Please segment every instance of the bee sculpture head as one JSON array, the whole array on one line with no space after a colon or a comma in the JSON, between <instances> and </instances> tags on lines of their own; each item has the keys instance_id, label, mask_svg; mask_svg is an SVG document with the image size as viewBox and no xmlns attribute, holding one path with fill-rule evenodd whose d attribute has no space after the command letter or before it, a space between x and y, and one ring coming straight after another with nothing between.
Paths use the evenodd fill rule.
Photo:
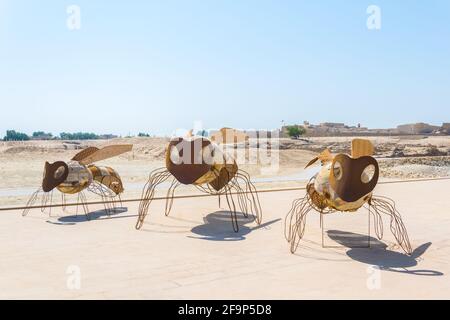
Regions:
<instances>
[{"instance_id":1,"label":"bee sculpture head","mask_svg":"<svg viewBox=\"0 0 450 320\"><path fill-rule=\"evenodd\" d=\"M68 165L62 161L58 161L51 164L48 162L45 163L44 170L42 185L43 192L49 192L51 191L67 179L69 172Z\"/></svg>"},{"instance_id":2,"label":"bee sculpture head","mask_svg":"<svg viewBox=\"0 0 450 320\"><path fill-rule=\"evenodd\" d=\"M379 176L379 169L378 162L372 156L374 152L374 148L372 144L369 140L361 139L353 139L352 144L351 155L341 153L334 156L327 148L308 163L306 167L311 165L320 160L322 164L322 170L315 176L314 189L319 195L318 199L323 203L327 203L332 207L339 209L343 208L356 209L369 200L372 192L377 184Z\"/></svg>"},{"instance_id":3,"label":"bee sculpture head","mask_svg":"<svg viewBox=\"0 0 450 320\"><path fill-rule=\"evenodd\" d=\"M347 202L354 202L361 198L370 194L374 189L377 183L379 175L379 169L377 161L372 156L363 156L356 159L344 154L339 154L335 156L331 165L330 175L329 179L331 187L341 199Z\"/></svg>"}]
</instances>

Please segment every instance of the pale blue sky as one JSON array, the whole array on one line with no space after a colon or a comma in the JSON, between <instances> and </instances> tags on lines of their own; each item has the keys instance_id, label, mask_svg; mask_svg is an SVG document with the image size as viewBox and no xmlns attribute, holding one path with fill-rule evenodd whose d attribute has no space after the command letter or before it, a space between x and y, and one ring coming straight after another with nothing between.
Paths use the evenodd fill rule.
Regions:
<instances>
[{"instance_id":1,"label":"pale blue sky","mask_svg":"<svg viewBox=\"0 0 450 320\"><path fill-rule=\"evenodd\" d=\"M89 131L124 134L142 131L157 134L170 134L175 128L190 128L195 121L202 121L206 128L228 126L239 128L277 128L283 119L288 123L334 121L376 127L390 127L402 123L422 121L438 124L450 120L450 1L390 1L369 0L341 1L187 0L181 1L31 0L0 1L0 136L9 128L29 133L38 130L50 131L56 134L62 131ZM382 29L372 32L366 28L367 6L377 4L382 10ZM81 7L81 31L70 31L66 25L66 7L72 3Z\"/></svg>"}]
</instances>

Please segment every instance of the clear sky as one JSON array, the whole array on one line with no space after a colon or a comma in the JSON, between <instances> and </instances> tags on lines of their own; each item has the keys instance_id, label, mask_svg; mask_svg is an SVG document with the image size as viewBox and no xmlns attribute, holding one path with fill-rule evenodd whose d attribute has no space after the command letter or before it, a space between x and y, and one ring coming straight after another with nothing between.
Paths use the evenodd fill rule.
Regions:
<instances>
[{"instance_id":1,"label":"clear sky","mask_svg":"<svg viewBox=\"0 0 450 320\"><path fill-rule=\"evenodd\" d=\"M437 124L450 121L450 1L364 0L344 1L320 0L316 1L208 0L109 1L105 0L0 0L0 136L8 129L15 129L29 134L39 129L57 134L63 131L93 131L99 133L134 134L141 131L153 134L170 134L175 128L191 128L195 121L201 121L206 128L229 126L237 128L278 128L283 120L287 123L334 121L374 127L392 127L398 124L422 121ZM373 4L381 8L381 30L369 30L366 25L368 6ZM80 31L67 28L67 6L77 4L81 10Z\"/></svg>"}]
</instances>

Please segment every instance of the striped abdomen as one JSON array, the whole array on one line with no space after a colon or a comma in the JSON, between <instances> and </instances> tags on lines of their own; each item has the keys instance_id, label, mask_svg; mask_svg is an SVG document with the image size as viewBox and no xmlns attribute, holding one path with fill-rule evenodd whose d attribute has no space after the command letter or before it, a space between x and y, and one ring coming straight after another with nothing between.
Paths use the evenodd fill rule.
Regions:
<instances>
[{"instance_id":1,"label":"striped abdomen","mask_svg":"<svg viewBox=\"0 0 450 320\"><path fill-rule=\"evenodd\" d=\"M98 182L105 186L111 190L117 195L123 192L124 190L122 181L119 175L113 168L109 167L101 167L93 165L90 165L88 168L92 174L93 180Z\"/></svg>"}]
</instances>

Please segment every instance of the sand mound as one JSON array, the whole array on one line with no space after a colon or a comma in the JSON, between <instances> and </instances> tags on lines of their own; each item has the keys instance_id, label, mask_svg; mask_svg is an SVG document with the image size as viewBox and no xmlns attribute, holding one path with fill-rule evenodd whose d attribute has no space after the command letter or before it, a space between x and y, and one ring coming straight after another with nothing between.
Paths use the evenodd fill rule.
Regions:
<instances>
[{"instance_id":1,"label":"sand mound","mask_svg":"<svg viewBox=\"0 0 450 320\"><path fill-rule=\"evenodd\" d=\"M31 146L19 146L15 147L11 147L5 150L4 153L7 154L11 154L30 153L43 153L48 151L48 148L39 147Z\"/></svg>"},{"instance_id":2,"label":"sand mound","mask_svg":"<svg viewBox=\"0 0 450 320\"><path fill-rule=\"evenodd\" d=\"M443 157L430 157L410 158L382 160L380 162L381 175L384 177L401 178L427 178L446 177L450 176L450 157L447 156Z\"/></svg>"}]
</instances>

